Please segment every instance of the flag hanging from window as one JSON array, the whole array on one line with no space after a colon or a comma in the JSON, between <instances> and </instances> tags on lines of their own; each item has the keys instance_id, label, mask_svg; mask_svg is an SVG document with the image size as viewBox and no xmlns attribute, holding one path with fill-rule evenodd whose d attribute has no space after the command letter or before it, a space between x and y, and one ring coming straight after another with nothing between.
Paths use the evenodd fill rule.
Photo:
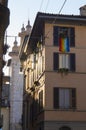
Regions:
<instances>
[{"instance_id":1,"label":"flag hanging from window","mask_svg":"<svg viewBox=\"0 0 86 130\"><path fill-rule=\"evenodd\" d=\"M64 52L69 52L70 51L69 42L69 38L67 37L60 37L59 40L59 51Z\"/></svg>"}]
</instances>

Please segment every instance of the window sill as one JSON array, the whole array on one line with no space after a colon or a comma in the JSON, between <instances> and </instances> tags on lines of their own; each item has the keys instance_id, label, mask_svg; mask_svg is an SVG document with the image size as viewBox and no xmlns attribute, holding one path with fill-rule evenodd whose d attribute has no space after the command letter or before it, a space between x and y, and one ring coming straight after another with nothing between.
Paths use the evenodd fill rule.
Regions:
<instances>
[{"instance_id":1,"label":"window sill","mask_svg":"<svg viewBox=\"0 0 86 130\"><path fill-rule=\"evenodd\" d=\"M56 109L53 110L62 111L76 111L76 108L58 108Z\"/></svg>"},{"instance_id":2,"label":"window sill","mask_svg":"<svg viewBox=\"0 0 86 130\"><path fill-rule=\"evenodd\" d=\"M57 71L63 73L68 73L69 71L69 69L67 68L61 68Z\"/></svg>"}]
</instances>

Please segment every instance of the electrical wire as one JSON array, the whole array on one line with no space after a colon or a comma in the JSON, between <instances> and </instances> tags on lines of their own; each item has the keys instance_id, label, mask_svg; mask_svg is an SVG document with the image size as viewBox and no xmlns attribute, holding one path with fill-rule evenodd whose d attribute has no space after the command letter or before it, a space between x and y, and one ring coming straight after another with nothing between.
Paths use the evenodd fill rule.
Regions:
<instances>
[{"instance_id":1,"label":"electrical wire","mask_svg":"<svg viewBox=\"0 0 86 130\"><path fill-rule=\"evenodd\" d=\"M64 1L57 15L58 16L61 12L67 1L68 0L64 0ZM40 5L39 12L41 10L44 0L42 0ZM47 2L47 4L45 9L45 13L47 9L49 4L49 0ZM49 29L49 30L45 36L44 38L48 38L47 37L51 29ZM56 17L51 24L54 24L56 22L57 18L58 17Z\"/></svg>"},{"instance_id":2,"label":"electrical wire","mask_svg":"<svg viewBox=\"0 0 86 130\"><path fill-rule=\"evenodd\" d=\"M60 14L67 0L65 0L61 8L62 9L60 9L58 14Z\"/></svg>"},{"instance_id":3,"label":"electrical wire","mask_svg":"<svg viewBox=\"0 0 86 130\"><path fill-rule=\"evenodd\" d=\"M63 8L67 1L68 0L65 0L62 5L59 11L60 12L56 15L59 16L57 15L60 14ZM57 18L57 17L56 17L51 24L54 24L56 22ZM47 33L45 37L46 39L51 29L47 32Z\"/></svg>"},{"instance_id":4,"label":"electrical wire","mask_svg":"<svg viewBox=\"0 0 86 130\"><path fill-rule=\"evenodd\" d=\"M48 0L47 3L45 10L45 13L48 7L49 3L49 1L51 0Z\"/></svg>"},{"instance_id":5,"label":"electrical wire","mask_svg":"<svg viewBox=\"0 0 86 130\"><path fill-rule=\"evenodd\" d=\"M44 2L44 0L42 0L40 6L39 11L41 11L42 6ZM45 9L45 13L47 9L49 4L49 0L47 2L47 4Z\"/></svg>"},{"instance_id":6,"label":"electrical wire","mask_svg":"<svg viewBox=\"0 0 86 130\"><path fill-rule=\"evenodd\" d=\"M40 12L44 1L45 0L42 0L40 6L39 10Z\"/></svg>"}]
</instances>

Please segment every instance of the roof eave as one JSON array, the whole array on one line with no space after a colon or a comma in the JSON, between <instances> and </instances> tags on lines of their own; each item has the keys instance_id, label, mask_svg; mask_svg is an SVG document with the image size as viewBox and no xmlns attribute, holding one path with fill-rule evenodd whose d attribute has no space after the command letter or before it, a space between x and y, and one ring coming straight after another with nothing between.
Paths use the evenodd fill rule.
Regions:
<instances>
[{"instance_id":1,"label":"roof eave","mask_svg":"<svg viewBox=\"0 0 86 130\"><path fill-rule=\"evenodd\" d=\"M73 24L76 25L74 24L79 25L85 25L86 27L86 16L74 15L64 15L54 14L50 14L38 12L34 23L30 37L30 40L29 41L30 43L33 36L34 34L35 36L35 29L37 32L38 25L40 29L40 25L44 23L45 21L50 22L55 24L60 23L70 24L73 25Z\"/></svg>"}]
</instances>

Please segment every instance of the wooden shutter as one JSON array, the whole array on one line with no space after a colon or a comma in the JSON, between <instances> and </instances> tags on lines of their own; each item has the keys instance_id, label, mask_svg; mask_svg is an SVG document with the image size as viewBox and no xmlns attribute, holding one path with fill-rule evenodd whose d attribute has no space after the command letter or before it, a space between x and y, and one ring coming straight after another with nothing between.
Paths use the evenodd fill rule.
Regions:
<instances>
[{"instance_id":1,"label":"wooden shutter","mask_svg":"<svg viewBox=\"0 0 86 130\"><path fill-rule=\"evenodd\" d=\"M58 26L54 26L53 29L53 40L54 46L59 46L58 39Z\"/></svg>"},{"instance_id":2,"label":"wooden shutter","mask_svg":"<svg viewBox=\"0 0 86 130\"><path fill-rule=\"evenodd\" d=\"M70 28L70 47L75 47L75 28L71 27L73 28Z\"/></svg>"},{"instance_id":3,"label":"wooden shutter","mask_svg":"<svg viewBox=\"0 0 86 130\"><path fill-rule=\"evenodd\" d=\"M59 64L59 54L58 53L54 53L53 56L53 68L54 70L58 70Z\"/></svg>"},{"instance_id":4,"label":"wooden shutter","mask_svg":"<svg viewBox=\"0 0 86 130\"><path fill-rule=\"evenodd\" d=\"M75 61L76 63L75 59L75 55L76 54L72 53L70 55L70 71L75 71Z\"/></svg>"},{"instance_id":5,"label":"wooden shutter","mask_svg":"<svg viewBox=\"0 0 86 130\"><path fill-rule=\"evenodd\" d=\"M54 99L53 104L54 102L54 107L55 109L59 108L59 88L54 87L56 88L54 88L54 94L53 92Z\"/></svg>"},{"instance_id":6,"label":"wooden shutter","mask_svg":"<svg viewBox=\"0 0 86 130\"><path fill-rule=\"evenodd\" d=\"M72 90L72 108L74 108L75 110L76 106L76 89L74 87Z\"/></svg>"}]
</instances>

